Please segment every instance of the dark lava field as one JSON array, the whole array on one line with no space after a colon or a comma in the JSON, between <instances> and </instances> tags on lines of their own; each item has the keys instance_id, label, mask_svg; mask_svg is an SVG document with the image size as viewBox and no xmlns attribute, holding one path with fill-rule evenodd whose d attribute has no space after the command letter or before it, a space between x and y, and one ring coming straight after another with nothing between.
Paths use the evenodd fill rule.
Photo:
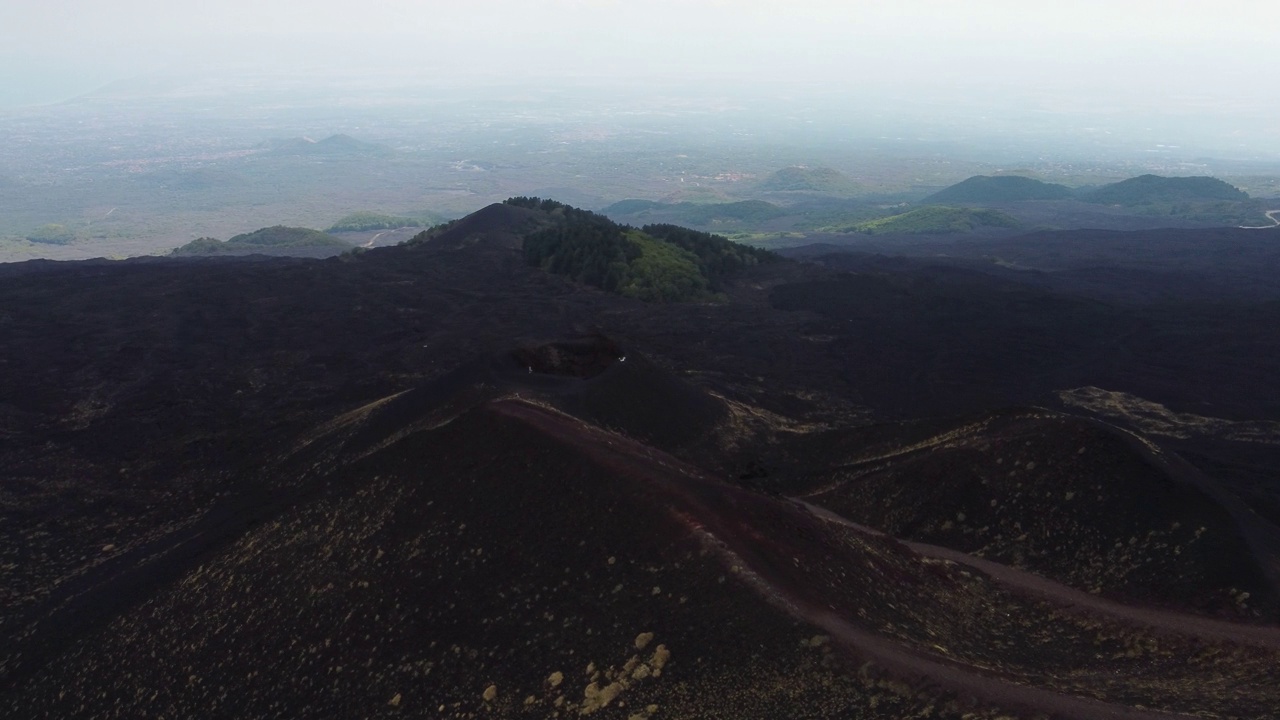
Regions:
<instances>
[{"instance_id":1,"label":"dark lava field","mask_svg":"<svg viewBox=\"0 0 1280 720\"><path fill-rule=\"evenodd\" d=\"M1068 232L875 249L801 248L792 260L744 267L709 301L655 304L604 292L526 263L520 245L538 211L495 204L417 243L328 258L173 258L0 265L0 718L615 718L626 720L777 718L1239 718L1280 717L1280 289L1279 230Z\"/></svg>"}]
</instances>

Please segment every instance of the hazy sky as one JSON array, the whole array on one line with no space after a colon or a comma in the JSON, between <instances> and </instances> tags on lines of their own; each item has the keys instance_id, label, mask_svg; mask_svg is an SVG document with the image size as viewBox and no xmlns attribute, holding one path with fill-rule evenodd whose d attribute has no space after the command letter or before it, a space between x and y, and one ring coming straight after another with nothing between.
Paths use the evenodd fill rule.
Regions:
<instances>
[{"instance_id":1,"label":"hazy sky","mask_svg":"<svg viewBox=\"0 0 1280 720\"><path fill-rule=\"evenodd\" d=\"M1065 78L1107 84L1135 80L1212 85L1259 79L1258 69L1275 70L1274 38L1280 30L1280 3L1268 0L852 0L845 2L726 0L365 0L213 0L202 5L159 0L12 0L0 4L0 47L4 48L6 82L50 65L87 76L135 73L159 68L239 62L300 66L387 65L415 61L427 72L506 73L733 74L778 77L801 75L835 80L865 73L907 78L981 73L1022 83L1039 74L1055 81Z\"/></svg>"},{"instance_id":2,"label":"hazy sky","mask_svg":"<svg viewBox=\"0 0 1280 720\"><path fill-rule=\"evenodd\" d=\"M202 5L160 0L6 0L0 6L0 104L53 101L111 80L154 71L228 67L324 71L393 68L428 79L468 76L575 76L658 79L751 78L766 82L800 79L855 96L869 86L892 86L921 94L968 88L997 97L1040 94L1043 102L1106 108L1188 107L1220 115L1280 116L1280 93L1275 93L1275 39L1280 30L1280 3L1275 0L854 0L844 2L727 0L360 0L213 0Z\"/></svg>"}]
</instances>

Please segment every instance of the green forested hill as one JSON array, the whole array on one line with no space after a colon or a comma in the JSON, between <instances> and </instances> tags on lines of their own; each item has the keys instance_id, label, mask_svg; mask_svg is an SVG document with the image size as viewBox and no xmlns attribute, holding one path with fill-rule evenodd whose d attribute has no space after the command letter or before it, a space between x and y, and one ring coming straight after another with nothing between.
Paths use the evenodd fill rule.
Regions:
<instances>
[{"instance_id":1,"label":"green forested hill","mask_svg":"<svg viewBox=\"0 0 1280 720\"><path fill-rule=\"evenodd\" d=\"M67 244L75 241L76 236L74 231L61 224L45 224L27 233L26 239L33 243L56 244Z\"/></svg>"},{"instance_id":2,"label":"green forested hill","mask_svg":"<svg viewBox=\"0 0 1280 720\"><path fill-rule=\"evenodd\" d=\"M793 166L778 170L760 184L760 189L770 191L799 191L841 193L856 191L857 186L849 177L832 168L824 167Z\"/></svg>"},{"instance_id":3,"label":"green forested hill","mask_svg":"<svg viewBox=\"0 0 1280 720\"><path fill-rule=\"evenodd\" d=\"M321 231L305 228L281 226L273 226L235 236L225 242L212 238L200 238L173 250L171 254L177 256L222 255L241 255L257 253L278 254L283 250L316 249L344 250L351 248L350 244Z\"/></svg>"},{"instance_id":4,"label":"green forested hill","mask_svg":"<svg viewBox=\"0 0 1280 720\"><path fill-rule=\"evenodd\" d=\"M1034 200L1058 200L1071 198L1073 194L1070 188L1059 184L1047 183L1031 178L1016 176L974 176L933 194L925 199L925 203L962 203L1007 202Z\"/></svg>"},{"instance_id":5,"label":"green forested hill","mask_svg":"<svg viewBox=\"0 0 1280 720\"><path fill-rule=\"evenodd\" d=\"M638 229L618 224L600 215L547 200L520 197L508 200L507 204L544 211L556 219L554 223L525 236L522 248L527 262L587 284L628 296L655 302L689 301L711 298L735 272L751 265L780 260L774 253L732 242L721 237L672 225L653 225Z\"/></svg>"},{"instance_id":6,"label":"green forested hill","mask_svg":"<svg viewBox=\"0 0 1280 720\"><path fill-rule=\"evenodd\" d=\"M1000 211L982 208L963 208L940 206L932 206L915 209L909 212L860 223L850 227L845 231L872 234L938 234L970 232L982 227L1015 228L1021 226L1017 219Z\"/></svg>"},{"instance_id":7,"label":"green forested hill","mask_svg":"<svg viewBox=\"0 0 1280 720\"><path fill-rule=\"evenodd\" d=\"M1084 199L1091 202L1127 206L1195 201L1245 201L1249 199L1248 194L1219 179L1205 176L1195 177L1165 177L1148 174L1103 186L1087 194Z\"/></svg>"}]
</instances>

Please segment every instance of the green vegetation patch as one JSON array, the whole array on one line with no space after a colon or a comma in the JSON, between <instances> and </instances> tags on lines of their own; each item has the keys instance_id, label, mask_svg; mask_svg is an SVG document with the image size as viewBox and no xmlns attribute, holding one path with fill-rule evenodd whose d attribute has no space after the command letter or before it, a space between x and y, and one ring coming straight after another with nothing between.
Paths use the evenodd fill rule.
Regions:
<instances>
[{"instance_id":1,"label":"green vegetation patch","mask_svg":"<svg viewBox=\"0 0 1280 720\"><path fill-rule=\"evenodd\" d=\"M731 241L724 237L669 224L659 224L642 226L641 232L651 237L676 246L692 253L702 275L706 277L712 290L722 290L724 280L753 265L777 261L781 258L770 251Z\"/></svg>"},{"instance_id":2,"label":"green vegetation patch","mask_svg":"<svg viewBox=\"0 0 1280 720\"><path fill-rule=\"evenodd\" d=\"M670 243L659 240L636 230L628 230L625 234L626 240L640 250L639 254L628 266L628 274L619 289L620 294L649 302L673 302L706 299L710 296L710 283L700 270L697 255Z\"/></svg>"},{"instance_id":3,"label":"green vegetation patch","mask_svg":"<svg viewBox=\"0 0 1280 720\"><path fill-rule=\"evenodd\" d=\"M280 226L272 226L232 237L226 244L240 244L261 247L290 247L313 246L348 247L349 244L324 232L307 228Z\"/></svg>"},{"instance_id":4,"label":"green vegetation patch","mask_svg":"<svg viewBox=\"0 0 1280 720\"><path fill-rule=\"evenodd\" d=\"M395 229L411 227L422 227L429 224L421 220L407 217L392 215L369 211L357 211L346 216L336 222L325 231L330 233L339 232L353 232Z\"/></svg>"},{"instance_id":5,"label":"green vegetation patch","mask_svg":"<svg viewBox=\"0 0 1280 720\"><path fill-rule=\"evenodd\" d=\"M1149 216L1168 216L1217 226L1265 226L1270 222L1265 215L1266 205L1235 186L1213 177L1165 177L1153 175L1144 175L1101 187L1082 194L1082 199L1091 202L1124 207L1134 213Z\"/></svg>"},{"instance_id":6,"label":"green vegetation patch","mask_svg":"<svg viewBox=\"0 0 1280 720\"><path fill-rule=\"evenodd\" d=\"M227 252L226 247L226 243L215 238L209 237L201 237L171 251L171 255L178 256L198 256L223 254Z\"/></svg>"},{"instance_id":7,"label":"green vegetation patch","mask_svg":"<svg viewBox=\"0 0 1280 720\"><path fill-rule=\"evenodd\" d=\"M235 236L224 242L211 238L200 238L173 250L171 254L179 256L231 254L247 254L257 251L300 248L333 248L348 249L352 245L324 232L313 229L281 226L274 226Z\"/></svg>"},{"instance_id":8,"label":"green vegetation patch","mask_svg":"<svg viewBox=\"0 0 1280 720\"><path fill-rule=\"evenodd\" d=\"M1034 200L1063 200L1073 198L1073 191L1065 186L1019 176L974 176L925 198L927 203L957 203L1012 202Z\"/></svg>"},{"instance_id":9,"label":"green vegetation patch","mask_svg":"<svg viewBox=\"0 0 1280 720\"><path fill-rule=\"evenodd\" d=\"M1101 187L1086 195L1085 199L1091 202L1124 206L1155 205L1167 203L1217 201L1230 201L1241 202L1249 200L1248 194L1219 179L1205 176L1195 177L1165 177L1148 174Z\"/></svg>"},{"instance_id":10,"label":"green vegetation patch","mask_svg":"<svg viewBox=\"0 0 1280 720\"><path fill-rule=\"evenodd\" d=\"M1166 214L1176 217L1195 220L1207 224L1219 226L1241 226L1266 227L1274 224L1266 214L1266 204L1256 200L1251 200L1244 202L1222 201L1165 203L1142 206L1145 215Z\"/></svg>"},{"instance_id":11,"label":"green vegetation patch","mask_svg":"<svg viewBox=\"0 0 1280 720\"><path fill-rule=\"evenodd\" d=\"M763 222L789 214L786 210L769 202L753 200L739 202L706 204L681 203L678 207L682 219L693 224L704 225L725 222L734 222L751 224Z\"/></svg>"},{"instance_id":12,"label":"green vegetation patch","mask_svg":"<svg viewBox=\"0 0 1280 720\"><path fill-rule=\"evenodd\" d=\"M641 248L623 232L623 228L601 216L587 213L588 217L574 217L526 236L523 241L523 252L527 262L555 274L565 275L579 282L601 288L611 292L621 292L621 288L631 279L631 264L641 256Z\"/></svg>"},{"instance_id":13,"label":"green vegetation patch","mask_svg":"<svg viewBox=\"0 0 1280 720\"><path fill-rule=\"evenodd\" d=\"M616 223L603 216L548 200L521 197L508 200L508 204L546 212L556 220L554 224L526 235L523 241L523 252L528 263L592 286L649 302L679 302L711 299L731 275L751 265L780 260L774 253L732 242L725 238L672 225L653 225L638 229Z\"/></svg>"},{"instance_id":14,"label":"green vegetation patch","mask_svg":"<svg viewBox=\"0 0 1280 720\"><path fill-rule=\"evenodd\" d=\"M672 207L672 204L649 200L639 199L624 199L603 208L602 212L611 215L630 215L656 209L663 209Z\"/></svg>"},{"instance_id":15,"label":"green vegetation patch","mask_svg":"<svg viewBox=\"0 0 1280 720\"><path fill-rule=\"evenodd\" d=\"M844 229L845 232L856 232L868 234L942 234L971 232L982 227L1017 228L1022 224L1014 217L996 210L981 208L961 208L941 206L930 206L887 217L860 223Z\"/></svg>"},{"instance_id":16,"label":"green vegetation patch","mask_svg":"<svg viewBox=\"0 0 1280 720\"><path fill-rule=\"evenodd\" d=\"M61 224L47 224L34 229L25 236L28 241L35 243L62 245L69 244L75 241L76 236L74 231Z\"/></svg>"}]
</instances>

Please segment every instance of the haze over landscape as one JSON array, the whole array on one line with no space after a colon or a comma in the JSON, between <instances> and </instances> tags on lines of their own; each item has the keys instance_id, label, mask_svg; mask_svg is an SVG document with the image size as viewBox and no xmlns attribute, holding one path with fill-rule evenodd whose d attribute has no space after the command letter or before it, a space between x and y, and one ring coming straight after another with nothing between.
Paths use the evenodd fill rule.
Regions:
<instances>
[{"instance_id":1,"label":"haze over landscape","mask_svg":"<svg viewBox=\"0 0 1280 720\"><path fill-rule=\"evenodd\" d=\"M1269 69L1268 45L1280 13L1273 5L1250 0L1108 3L1099 1L1038 3L1033 9L1009 0L988 0L964 5L936 0L845 4L801 0L784 9L756 0L657 1L553 0L534 4L492 0L464 4L383 0L361 3L226 0L196 9L143 0L104 4L71 0L46 3L9 5L2 16L8 103L60 101L113 80L151 73L230 68L314 73L381 71L443 82L470 82L480 78L551 82L590 78L621 84L643 79L823 87L856 106L861 99L883 100L885 92L982 94L971 103L992 110L1138 112L1144 121L1168 120L1171 114L1204 113L1220 117L1213 130L1225 136L1241 131L1247 112L1257 121L1278 108L1259 73Z\"/></svg>"},{"instance_id":2,"label":"haze over landscape","mask_svg":"<svg viewBox=\"0 0 1280 720\"><path fill-rule=\"evenodd\" d=\"M1280 708L1280 130L1272 48L1280 6L1259 2L812 2L586 0L356 3L228 0L197 7L141 0L0 6L0 527L0 716L7 718L571 718L1272 719Z\"/></svg>"}]
</instances>

